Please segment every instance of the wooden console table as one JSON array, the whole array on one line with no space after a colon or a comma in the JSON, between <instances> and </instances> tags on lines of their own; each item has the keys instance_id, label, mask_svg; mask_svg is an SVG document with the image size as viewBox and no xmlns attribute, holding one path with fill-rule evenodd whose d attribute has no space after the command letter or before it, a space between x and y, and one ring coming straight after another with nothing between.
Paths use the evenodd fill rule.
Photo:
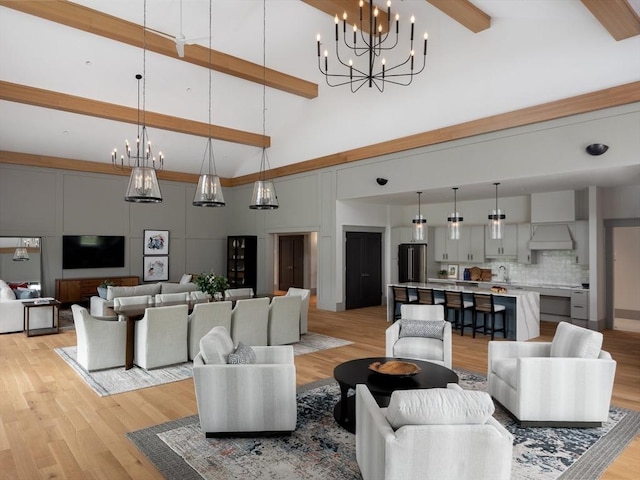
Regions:
<instances>
[{"instance_id":1,"label":"wooden console table","mask_svg":"<svg viewBox=\"0 0 640 480\"><path fill-rule=\"evenodd\" d=\"M97 288L100 283L105 280L109 280L117 286L132 286L139 285L139 276L122 276L120 277L79 278L65 279L56 279L55 284L55 296L62 304L75 303L80 303L87 297L97 295Z\"/></svg>"},{"instance_id":2,"label":"wooden console table","mask_svg":"<svg viewBox=\"0 0 640 480\"><path fill-rule=\"evenodd\" d=\"M32 336L59 333L59 307L61 303L57 300L38 300L23 302L24 314L24 321L23 330L28 337ZM52 326L47 328L30 329L30 310L34 308L42 308L44 307L48 307L52 308Z\"/></svg>"}]
</instances>

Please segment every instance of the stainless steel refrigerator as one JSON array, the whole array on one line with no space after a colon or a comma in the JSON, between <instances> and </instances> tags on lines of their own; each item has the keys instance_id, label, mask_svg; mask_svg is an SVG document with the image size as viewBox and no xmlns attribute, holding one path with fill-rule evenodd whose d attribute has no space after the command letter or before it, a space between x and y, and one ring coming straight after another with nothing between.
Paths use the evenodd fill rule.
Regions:
<instances>
[{"instance_id":1,"label":"stainless steel refrigerator","mask_svg":"<svg viewBox=\"0 0 640 480\"><path fill-rule=\"evenodd\" d=\"M398 254L399 270L399 282L414 282L427 283L427 244L409 243L411 244L400 244Z\"/></svg>"}]
</instances>

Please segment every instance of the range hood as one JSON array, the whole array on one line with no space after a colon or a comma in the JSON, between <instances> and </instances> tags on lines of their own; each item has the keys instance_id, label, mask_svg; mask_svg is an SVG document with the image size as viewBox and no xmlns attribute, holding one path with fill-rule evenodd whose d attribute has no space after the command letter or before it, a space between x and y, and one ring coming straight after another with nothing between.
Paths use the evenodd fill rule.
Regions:
<instances>
[{"instance_id":1,"label":"range hood","mask_svg":"<svg viewBox=\"0 0 640 480\"><path fill-rule=\"evenodd\" d=\"M528 245L530 250L574 250L574 242L568 224L540 224L532 226L532 236Z\"/></svg>"}]
</instances>

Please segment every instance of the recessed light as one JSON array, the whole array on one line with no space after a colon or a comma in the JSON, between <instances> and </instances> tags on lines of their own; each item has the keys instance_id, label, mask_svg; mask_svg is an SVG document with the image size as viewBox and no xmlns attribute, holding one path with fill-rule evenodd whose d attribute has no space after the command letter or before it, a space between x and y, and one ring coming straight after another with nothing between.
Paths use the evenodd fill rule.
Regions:
<instances>
[{"instance_id":1,"label":"recessed light","mask_svg":"<svg viewBox=\"0 0 640 480\"><path fill-rule=\"evenodd\" d=\"M86 66L91 66L92 64L93 63L89 60L86 60L85 63Z\"/></svg>"}]
</instances>

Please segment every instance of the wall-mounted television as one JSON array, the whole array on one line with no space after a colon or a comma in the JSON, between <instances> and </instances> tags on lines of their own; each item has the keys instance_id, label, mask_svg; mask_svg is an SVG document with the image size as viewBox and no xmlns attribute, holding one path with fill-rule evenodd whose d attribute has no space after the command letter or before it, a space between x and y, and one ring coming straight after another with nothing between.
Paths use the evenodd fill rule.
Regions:
<instances>
[{"instance_id":1,"label":"wall-mounted television","mask_svg":"<svg viewBox=\"0 0 640 480\"><path fill-rule=\"evenodd\" d=\"M63 235L63 248L62 257L63 269L117 268L125 266L125 236L83 235Z\"/></svg>"}]
</instances>

